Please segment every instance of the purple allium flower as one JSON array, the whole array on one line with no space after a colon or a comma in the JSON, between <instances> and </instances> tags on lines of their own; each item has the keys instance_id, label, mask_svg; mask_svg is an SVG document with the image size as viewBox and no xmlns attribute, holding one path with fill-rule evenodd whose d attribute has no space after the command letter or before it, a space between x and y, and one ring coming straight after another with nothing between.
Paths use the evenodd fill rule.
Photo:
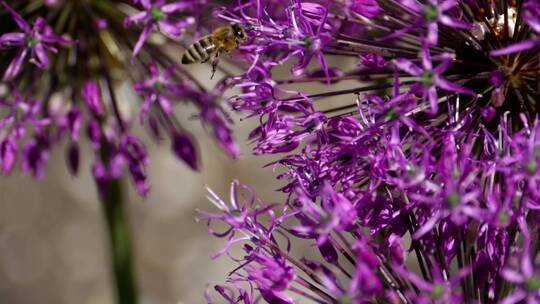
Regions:
<instances>
[{"instance_id":1,"label":"purple allium flower","mask_svg":"<svg viewBox=\"0 0 540 304\"><path fill-rule=\"evenodd\" d=\"M241 91L228 100L235 110L259 120L259 125L250 133L254 154L279 154L271 166L277 172L287 199L280 204L268 204L253 198L252 190L242 201L237 196L245 187L233 182L230 208L212 192L212 200L221 210L220 214L201 212L214 236L227 238L226 244L217 256L228 253L239 266L229 274L226 285L217 285L214 292L226 303L533 303L539 302L540 141L539 106L540 88L539 1L399 0L381 1L308 1L248 0L216 12L222 19L245 25L251 39L241 46L241 59L247 62L245 74L229 79L223 86ZM269 294L267 282L249 273L262 273L272 264L281 279L269 277L275 288ZM246 254L239 257L230 248L241 245ZM229 229L217 232L218 220ZM209 292L208 303L216 303ZM283 66L293 68L285 74Z\"/></svg>"},{"instance_id":2,"label":"purple allium flower","mask_svg":"<svg viewBox=\"0 0 540 304\"><path fill-rule=\"evenodd\" d=\"M19 74L25 59L29 54L31 58L30 62L42 69L46 68L49 64L47 52L57 53L58 51L55 45L61 44L66 45L70 43L69 39L56 35L51 27L46 24L45 18L39 17L33 22L32 26L22 17L7 4L3 1L0 1L4 8L8 10L21 32L11 32L5 33L0 36L0 50L5 49L18 48L17 54L4 72L3 80L8 80L12 79Z\"/></svg>"},{"instance_id":3,"label":"purple allium flower","mask_svg":"<svg viewBox=\"0 0 540 304\"><path fill-rule=\"evenodd\" d=\"M449 67L453 59L451 54L447 53L442 53L440 56L441 63L437 67L433 67L432 60L427 45L424 45L421 52L421 59L422 67L419 67L409 60L402 58L396 59L395 62L396 67L412 75L420 78L421 82L421 86L419 89L422 95L423 100L429 101L432 113L437 113L439 100L437 94L437 88L457 93L475 96L474 92L472 90L458 86L441 77L441 76Z\"/></svg>"},{"instance_id":4,"label":"purple allium flower","mask_svg":"<svg viewBox=\"0 0 540 304\"><path fill-rule=\"evenodd\" d=\"M144 196L150 189L146 171L149 160L142 139L133 135L132 128L135 122L130 114L138 111L141 122L158 141L168 136L172 145L171 153L194 169L198 168L196 145L189 131L184 128L175 113L175 106L190 103L196 109L195 113L214 136L225 152L234 157L239 156L239 149L232 136L231 120L223 106L223 88L209 88L198 81L189 71L178 65L180 61L167 51L167 46L184 44L211 31L213 26L200 12L216 5L204 1L173 1L157 0L127 1L83 2L46 1L14 2L0 1L0 7L6 12L3 31L0 35L0 66L4 75L4 82L0 83L0 167L3 175L10 174L19 161L23 172L42 178L48 158L56 146L64 146L67 168L74 176L79 172L81 161L81 142L89 141L94 152L92 161L94 177L103 192L104 185L114 179L129 176L138 192ZM127 100L120 96L130 96L121 92L133 89L142 99ZM159 39L147 39L153 30ZM195 24L202 29L196 31Z\"/></svg>"}]
</instances>

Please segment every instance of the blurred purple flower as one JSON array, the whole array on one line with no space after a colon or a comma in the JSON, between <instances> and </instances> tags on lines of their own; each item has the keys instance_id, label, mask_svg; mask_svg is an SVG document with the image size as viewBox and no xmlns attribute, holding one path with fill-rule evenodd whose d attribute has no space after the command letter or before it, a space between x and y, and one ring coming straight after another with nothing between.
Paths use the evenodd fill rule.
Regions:
<instances>
[{"instance_id":1,"label":"blurred purple flower","mask_svg":"<svg viewBox=\"0 0 540 304\"><path fill-rule=\"evenodd\" d=\"M144 10L128 17L124 21L124 26L129 27L137 23L143 23L144 25L143 29L133 49L133 56L137 56L146 40L151 33L152 29L156 28L164 34L170 36L175 37L180 36L186 27L194 24L196 19L190 16L178 21L168 15L188 9L192 9L197 1L176 1L165 4L165 0L142 0L138 2Z\"/></svg>"},{"instance_id":2,"label":"blurred purple flower","mask_svg":"<svg viewBox=\"0 0 540 304\"><path fill-rule=\"evenodd\" d=\"M91 154L92 171L101 193L106 190L110 181L129 176L138 192L144 196L150 189L146 171L149 160L142 139L132 134L134 125L130 115L132 106L138 110L141 123L148 128L150 136L158 142L169 134L171 142L171 153L196 170L199 166L195 140L179 120L173 108L179 104L191 103L204 125L209 128L224 151L233 157L238 157L239 149L232 136L231 120L222 105L223 88L210 89L204 86L167 51L165 45L188 42L177 39L186 31L188 40L206 33L215 25L199 12L214 4L204 1L174 1L156 0L93 2L62 6L63 1L49 1L42 5L35 0L28 3L36 8L29 11L22 2L7 3L0 0L0 6L6 9L10 20L0 38L0 50L4 56L0 60L0 66L4 67L5 83L0 84L0 167L4 175L9 174L19 160L23 172L42 178L49 154L57 146L64 146L67 170L75 176L80 171L83 142L88 141L95 153ZM131 89L142 97L142 104L127 97L125 83L128 78L134 85ZM164 39L146 40L154 29ZM25 58L29 58L34 65L25 64ZM124 57L128 52L133 54L132 58ZM142 34L138 28L137 24L143 25ZM196 23L201 30L190 27Z\"/></svg>"},{"instance_id":3,"label":"blurred purple flower","mask_svg":"<svg viewBox=\"0 0 540 304\"><path fill-rule=\"evenodd\" d=\"M187 164L194 170L198 170L198 160L197 151L192 140L188 135L179 133L172 134L172 146L171 148L174 153L179 159L184 161Z\"/></svg>"},{"instance_id":4,"label":"blurred purple flower","mask_svg":"<svg viewBox=\"0 0 540 304\"><path fill-rule=\"evenodd\" d=\"M9 80L14 78L20 73L22 65L29 52L31 57L30 62L42 69L46 68L49 64L47 52L55 53L58 51L55 45L66 45L72 42L69 39L56 35L50 26L47 25L44 18L38 17L31 26L16 12L5 2L1 0L1 3L11 15L19 28L23 32L15 32L5 33L0 36L0 50L5 49L9 49L15 47L19 49L16 56L11 62L4 73L3 80Z\"/></svg>"}]
</instances>

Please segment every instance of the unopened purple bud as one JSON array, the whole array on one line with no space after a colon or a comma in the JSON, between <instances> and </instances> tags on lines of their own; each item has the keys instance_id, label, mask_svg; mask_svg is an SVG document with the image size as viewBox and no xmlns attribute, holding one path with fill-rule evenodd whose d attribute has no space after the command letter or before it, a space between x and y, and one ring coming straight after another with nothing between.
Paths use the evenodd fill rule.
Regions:
<instances>
[{"instance_id":1,"label":"unopened purple bud","mask_svg":"<svg viewBox=\"0 0 540 304\"><path fill-rule=\"evenodd\" d=\"M92 81L88 81L83 88L81 94L85 102L89 109L97 115L103 115L104 111L101 104L101 95L99 87L96 83Z\"/></svg>"},{"instance_id":2,"label":"unopened purple bud","mask_svg":"<svg viewBox=\"0 0 540 304\"><path fill-rule=\"evenodd\" d=\"M497 88L499 88L504 82L504 76L503 72L502 72L498 70L491 72L489 76L489 80L490 84Z\"/></svg>"},{"instance_id":3,"label":"unopened purple bud","mask_svg":"<svg viewBox=\"0 0 540 304\"><path fill-rule=\"evenodd\" d=\"M123 172L124 167L126 163L126 161L122 155L120 154L116 154L110 159L109 164L109 173L112 178L116 179L121 177Z\"/></svg>"},{"instance_id":4,"label":"unopened purple bud","mask_svg":"<svg viewBox=\"0 0 540 304\"><path fill-rule=\"evenodd\" d=\"M150 116L148 118L148 124L151 132L153 136L151 137L158 141L163 139L159 128L159 124L157 120L154 117Z\"/></svg>"},{"instance_id":5,"label":"unopened purple bud","mask_svg":"<svg viewBox=\"0 0 540 304\"><path fill-rule=\"evenodd\" d=\"M387 62L385 61L383 57L377 54L368 54L361 56L360 61L361 64L375 71L381 70L382 69L386 66Z\"/></svg>"},{"instance_id":6,"label":"unopened purple bud","mask_svg":"<svg viewBox=\"0 0 540 304\"><path fill-rule=\"evenodd\" d=\"M66 156L66 160L68 168L71 174L75 176L78 175L79 166L80 162L80 153L79 148L77 143L72 143L67 150Z\"/></svg>"},{"instance_id":7,"label":"unopened purple bud","mask_svg":"<svg viewBox=\"0 0 540 304\"><path fill-rule=\"evenodd\" d=\"M327 239L326 241L319 245L318 246L319 250L321 253L323 257L327 262L332 264L337 262L338 258L338 254L337 252L329 240Z\"/></svg>"},{"instance_id":8,"label":"unopened purple bud","mask_svg":"<svg viewBox=\"0 0 540 304\"><path fill-rule=\"evenodd\" d=\"M81 124L81 114L79 110L80 109L74 108L68 112L67 117L69 131L71 136L71 140L75 142L78 141L80 132Z\"/></svg>"},{"instance_id":9,"label":"unopened purple bud","mask_svg":"<svg viewBox=\"0 0 540 304\"><path fill-rule=\"evenodd\" d=\"M147 183L147 180L146 175L143 171L142 167L140 165L136 164L131 164L129 167L130 172L136 187L136 188L140 195L145 196L149 192L150 188Z\"/></svg>"},{"instance_id":10,"label":"unopened purple bud","mask_svg":"<svg viewBox=\"0 0 540 304\"><path fill-rule=\"evenodd\" d=\"M49 156L47 140L43 138L37 138L33 139L26 144L24 148L22 162L22 169L24 173L29 173L31 172L34 177L39 179L44 177L44 168Z\"/></svg>"},{"instance_id":11,"label":"unopened purple bud","mask_svg":"<svg viewBox=\"0 0 540 304\"><path fill-rule=\"evenodd\" d=\"M87 135L94 149L96 149L100 146L101 142L101 128L98 122L94 120L93 120L89 122L87 129Z\"/></svg>"},{"instance_id":12,"label":"unopened purple bud","mask_svg":"<svg viewBox=\"0 0 540 304\"><path fill-rule=\"evenodd\" d=\"M492 106L487 106L489 107L482 108L481 111L482 118L486 120L486 121L490 121L495 117L496 113L496 109Z\"/></svg>"},{"instance_id":13,"label":"unopened purple bud","mask_svg":"<svg viewBox=\"0 0 540 304\"><path fill-rule=\"evenodd\" d=\"M194 170L198 170L197 152L195 147L191 139L188 135L175 132L172 136L172 150L178 158L182 160L187 164Z\"/></svg>"},{"instance_id":14,"label":"unopened purple bud","mask_svg":"<svg viewBox=\"0 0 540 304\"><path fill-rule=\"evenodd\" d=\"M15 140L11 138L5 138L0 144L0 159L2 171L4 175L9 174L13 167L15 163L17 156L17 144Z\"/></svg>"},{"instance_id":15,"label":"unopened purple bud","mask_svg":"<svg viewBox=\"0 0 540 304\"><path fill-rule=\"evenodd\" d=\"M96 20L95 19L94 25L97 30L103 30L107 28L108 28L108 23L106 19L100 18Z\"/></svg>"}]
</instances>

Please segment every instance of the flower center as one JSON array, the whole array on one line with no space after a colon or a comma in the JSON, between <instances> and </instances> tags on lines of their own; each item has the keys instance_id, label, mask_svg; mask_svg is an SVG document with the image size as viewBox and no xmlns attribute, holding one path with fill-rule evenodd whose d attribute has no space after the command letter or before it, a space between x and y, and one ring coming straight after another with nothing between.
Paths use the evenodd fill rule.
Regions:
<instances>
[{"instance_id":1,"label":"flower center","mask_svg":"<svg viewBox=\"0 0 540 304\"><path fill-rule=\"evenodd\" d=\"M435 76L432 72L428 71L427 71L423 73L421 79L422 84L424 87L428 87L432 86L435 80Z\"/></svg>"},{"instance_id":2,"label":"flower center","mask_svg":"<svg viewBox=\"0 0 540 304\"><path fill-rule=\"evenodd\" d=\"M351 304L352 302L352 301L348 296L344 296L340 298L337 303L340 304Z\"/></svg>"},{"instance_id":3,"label":"flower center","mask_svg":"<svg viewBox=\"0 0 540 304\"><path fill-rule=\"evenodd\" d=\"M391 108L386 114L385 116L385 120L386 122L394 120L398 118L399 118L399 116L396 110Z\"/></svg>"},{"instance_id":4,"label":"flower center","mask_svg":"<svg viewBox=\"0 0 540 304\"><path fill-rule=\"evenodd\" d=\"M157 91L161 93L163 93L165 90L165 88L162 82L158 81L157 81L154 86Z\"/></svg>"},{"instance_id":5,"label":"flower center","mask_svg":"<svg viewBox=\"0 0 540 304\"><path fill-rule=\"evenodd\" d=\"M438 15L438 11L437 7L432 5L429 5L425 7L424 12L424 16L427 21L433 21L437 19Z\"/></svg>"},{"instance_id":6,"label":"flower center","mask_svg":"<svg viewBox=\"0 0 540 304\"><path fill-rule=\"evenodd\" d=\"M508 222L509 218L509 214L505 211L501 211L500 213L499 211L498 218L500 223L504 224Z\"/></svg>"},{"instance_id":7,"label":"flower center","mask_svg":"<svg viewBox=\"0 0 540 304\"><path fill-rule=\"evenodd\" d=\"M305 37L303 41L304 47L310 49L313 47L313 44L310 38L311 37Z\"/></svg>"},{"instance_id":8,"label":"flower center","mask_svg":"<svg viewBox=\"0 0 540 304\"><path fill-rule=\"evenodd\" d=\"M528 162L527 161L526 167L527 171L531 174L537 173L536 172L538 168L538 166L536 162L537 161L532 160Z\"/></svg>"},{"instance_id":9,"label":"flower center","mask_svg":"<svg viewBox=\"0 0 540 304\"><path fill-rule=\"evenodd\" d=\"M460 201L460 195L456 193L451 193L447 198L447 203L450 207L454 207L458 205Z\"/></svg>"},{"instance_id":10,"label":"flower center","mask_svg":"<svg viewBox=\"0 0 540 304\"><path fill-rule=\"evenodd\" d=\"M154 7L154 8L151 9L151 14L152 18L154 21L158 21L162 19L164 16L164 14L162 10Z\"/></svg>"},{"instance_id":11,"label":"flower center","mask_svg":"<svg viewBox=\"0 0 540 304\"><path fill-rule=\"evenodd\" d=\"M28 47L32 48L36 46L38 44L39 40L36 38L32 36L29 36L26 41L28 46Z\"/></svg>"},{"instance_id":12,"label":"flower center","mask_svg":"<svg viewBox=\"0 0 540 304\"><path fill-rule=\"evenodd\" d=\"M441 299L444 294L445 289L443 285L441 284L437 284L433 286L432 293L432 298L435 300Z\"/></svg>"},{"instance_id":13,"label":"flower center","mask_svg":"<svg viewBox=\"0 0 540 304\"><path fill-rule=\"evenodd\" d=\"M534 277L529 278L526 283L528 291L538 291L536 290L540 289L540 281L536 276L532 276Z\"/></svg>"}]
</instances>

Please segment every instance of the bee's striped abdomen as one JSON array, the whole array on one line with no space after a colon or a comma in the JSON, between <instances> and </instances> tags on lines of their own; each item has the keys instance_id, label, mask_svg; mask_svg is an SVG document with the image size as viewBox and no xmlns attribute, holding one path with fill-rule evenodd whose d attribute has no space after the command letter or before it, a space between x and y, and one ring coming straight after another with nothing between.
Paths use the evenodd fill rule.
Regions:
<instances>
[{"instance_id":1,"label":"bee's striped abdomen","mask_svg":"<svg viewBox=\"0 0 540 304\"><path fill-rule=\"evenodd\" d=\"M216 48L215 44L211 36L207 36L202 38L197 42L193 44L187 49L183 55L182 60L182 64L187 64L199 62L203 62L209 59L214 52Z\"/></svg>"}]
</instances>

